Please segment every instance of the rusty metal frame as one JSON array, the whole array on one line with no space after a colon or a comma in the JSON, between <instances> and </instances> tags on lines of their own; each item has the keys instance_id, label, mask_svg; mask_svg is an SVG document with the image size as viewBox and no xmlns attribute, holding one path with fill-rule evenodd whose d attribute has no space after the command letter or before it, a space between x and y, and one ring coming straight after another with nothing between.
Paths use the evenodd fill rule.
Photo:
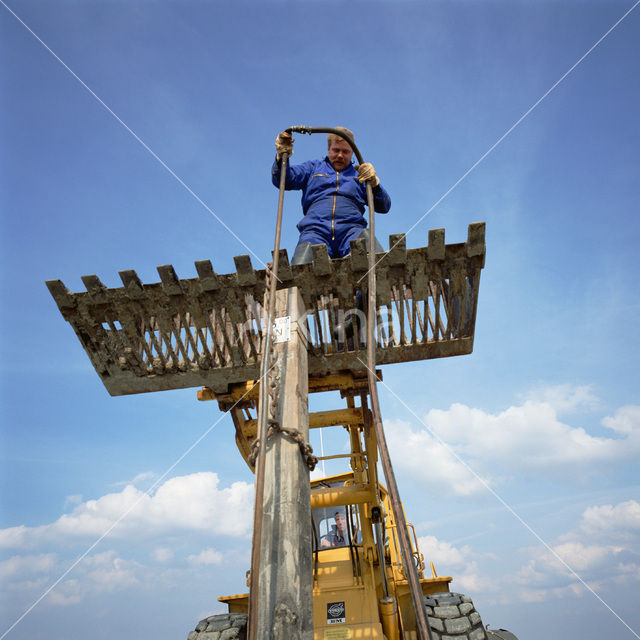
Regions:
<instances>
[{"instance_id":1,"label":"rusty metal frame","mask_svg":"<svg viewBox=\"0 0 640 640\"><path fill-rule=\"evenodd\" d=\"M109 393L113 396L173 389L205 386L223 394L231 384L259 378L260 355L264 336L262 324L265 270L254 270L248 256L234 257L236 273L217 275L208 260L196 262L197 278L179 279L171 265L158 267L161 283L143 284L134 271L120 271L123 287L106 288L95 275L82 277L87 292L71 293L59 279L46 283L62 314L71 325ZM472 353L479 282L485 256L484 223L472 223L465 243L445 244L443 228L429 231L429 246L407 250L403 234L389 236L390 248L376 265L376 366ZM313 263L291 266L285 249L279 252L278 289L298 286L308 312L306 323L309 341L309 375L317 377L349 371L366 376L366 348L364 336L340 342L331 333L338 313L352 309L358 289L367 295L366 273L368 266L364 240L353 241L351 255L331 261L324 245L313 246Z\"/></svg>"}]
</instances>

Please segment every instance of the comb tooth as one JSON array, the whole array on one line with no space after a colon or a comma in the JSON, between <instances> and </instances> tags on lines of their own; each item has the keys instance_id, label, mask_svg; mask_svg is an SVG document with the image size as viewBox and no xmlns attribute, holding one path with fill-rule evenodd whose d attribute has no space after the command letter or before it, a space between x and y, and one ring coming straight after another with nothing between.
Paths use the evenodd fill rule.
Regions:
<instances>
[{"instance_id":1,"label":"comb tooth","mask_svg":"<svg viewBox=\"0 0 640 640\"><path fill-rule=\"evenodd\" d=\"M213 269L211 262L208 259L194 262L199 278L199 286L202 291L212 291L219 288L218 276Z\"/></svg>"},{"instance_id":2,"label":"comb tooth","mask_svg":"<svg viewBox=\"0 0 640 640\"><path fill-rule=\"evenodd\" d=\"M57 279L55 280L47 280L46 285L60 310L64 308L75 308L76 302L73 296L61 280Z\"/></svg>"},{"instance_id":3,"label":"comb tooth","mask_svg":"<svg viewBox=\"0 0 640 640\"><path fill-rule=\"evenodd\" d=\"M291 266L289 263L288 254L286 249L279 249L278 272L278 278L282 281L287 281L292 279L292 273ZM273 251L272 254L273 257Z\"/></svg>"},{"instance_id":4,"label":"comb tooth","mask_svg":"<svg viewBox=\"0 0 640 640\"><path fill-rule=\"evenodd\" d=\"M466 253L467 257L471 257L483 255L485 254L485 222L475 222L468 225L468 235L466 245Z\"/></svg>"},{"instance_id":5,"label":"comb tooth","mask_svg":"<svg viewBox=\"0 0 640 640\"><path fill-rule=\"evenodd\" d=\"M102 295L106 292L107 288L100 280L96 275L86 275L81 277L82 281L86 288L88 293L93 297L98 297Z\"/></svg>"},{"instance_id":6,"label":"comb tooth","mask_svg":"<svg viewBox=\"0 0 640 640\"><path fill-rule=\"evenodd\" d=\"M162 287L167 295L178 295L183 293L183 291L178 277L173 266L169 264L170 265L162 265L157 267L157 270L162 282Z\"/></svg>"},{"instance_id":7,"label":"comb tooth","mask_svg":"<svg viewBox=\"0 0 640 640\"><path fill-rule=\"evenodd\" d=\"M327 246L323 244L319 245L312 245L312 255L313 253L312 265L313 271L315 275L329 275L332 271L331 261L328 254Z\"/></svg>"},{"instance_id":8,"label":"comb tooth","mask_svg":"<svg viewBox=\"0 0 640 640\"><path fill-rule=\"evenodd\" d=\"M391 305L391 287L388 279L387 278L387 269L379 270L376 269L376 307L378 308L384 305Z\"/></svg>"},{"instance_id":9,"label":"comb tooth","mask_svg":"<svg viewBox=\"0 0 640 640\"><path fill-rule=\"evenodd\" d=\"M256 283L256 275L252 265L251 260L249 255L242 255L238 256L234 256L234 261L237 273L237 281L240 286L252 285Z\"/></svg>"},{"instance_id":10,"label":"comb tooth","mask_svg":"<svg viewBox=\"0 0 640 640\"><path fill-rule=\"evenodd\" d=\"M391 266L406 264L407 257L406 248L406 234L393 234L389 236L389 244L390 248L387 260Z\"/></svg>"},{"instance_id":11,"label":"comb tooth","mask_svg":"<svg viewBox=\"0 0 640 640\"><path fill-rule=\"evenodd\" d=\"M350 257L351 269L354 272L366 271L368 268L368 258L366 248L366 243L364 238L360 238L350 241L351 251Z\"/></svg>"},{"instance_id":12,"label":"comb tooth","mask_svg":"<svg viewBox=\"0 0 640 640\"><path fill-rule=\"evenodd\" d=\"M445 256L445 231L442 227L441 229L433 229L429 230L428 238L427 257L432 260L444 260Z\"/></svg>"},{"instance_id":13,"label":"comb tooth","mask_svg":"<svg viewBox=\"0 0 640 640\"><path fill-rule=\"evenodd\" d=\"M123 283L127 295L132 299L138 299L144 295L144 287L135 270L126 270L122 271L119 271L119 275Z\"/></svg>"}]
</instances>

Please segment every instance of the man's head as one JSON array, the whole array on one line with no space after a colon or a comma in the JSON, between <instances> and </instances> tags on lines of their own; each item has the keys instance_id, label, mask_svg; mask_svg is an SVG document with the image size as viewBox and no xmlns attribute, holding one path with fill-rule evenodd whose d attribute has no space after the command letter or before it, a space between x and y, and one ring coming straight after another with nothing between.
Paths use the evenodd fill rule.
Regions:
<instances>
[{"instance_id":1,"label":"man's head","mask_svg":"<svg viewBox=\"0 0 640 640\"><path fill-rule=\"evenodd\" d=\"M345 531L346 521L345 517L343 513L338 510L334 515L336 526L339 533L343 536Z\"/></svg>"},{"instance_id":2,"label":"man's head","mask_svg":"<svg viewBox=\"0 0 640 640\"><path fill-rule=\"evenodd\" d=\"M337 171L342 171L350 164L353 152L349 143L344 139L336 134L329 133L327 137L328 143L328 157L330 162ZM352 141L355 137L351 131L343 127L335 127L344 132Z\"/></svg>"}]
</instances>

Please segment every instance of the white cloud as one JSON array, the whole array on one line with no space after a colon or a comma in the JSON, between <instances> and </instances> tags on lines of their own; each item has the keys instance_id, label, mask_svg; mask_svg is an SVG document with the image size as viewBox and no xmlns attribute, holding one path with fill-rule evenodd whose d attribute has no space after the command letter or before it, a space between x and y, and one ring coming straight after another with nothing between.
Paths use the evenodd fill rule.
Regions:
<instances>
[{"instance_id":1,"label":"white cloud","mask_svg":"<svg viewBox=\"0 0 640 640\"><path fill-rule=\"evenodd\" d=\"M434 536L425 536L419 538L419 547L427 562L433 561L436 567L441 564L451 567L458 567L463 565L468 559L470 548L466 546L459 549L455 547L449 542L439 540Z\"/></svg>"},{"instance_id":2,"label":"white cloud","mask_svg":"<svg viewBox=\"0 0 640 640\"><path fill-rule=\"evenodd\" d=\"M602 424L618 433L628 435L636 433L640 430L640 406L628 405L617 410L614 416L607 417L603 419Z\"/></svg>"},{"instance_id":3,"label":"white cloud","mask_svg":"<svg viewBox=\"0 0 640 640\"><path fill-rule=\"evenodd\" d=\"M549 404L527 401L523 405L511 407L498 414L491 414L456 403L447 411L433 410L429 412L426 423L440 436L474 458L500 460L517 468L538 469L551 466L607 461L625 458L640 452L640 430L635 431L633 441L590 436L583 427L572 427L558 420L556 411Z\"/></svg>"},{"instance_id":4,"label":"white cloud","mask_svg":"<svg viewBox=\"0 0 640 640\"><path fill-rule=\"evenodd\" d=\"M385 423L385 429L391 455L396 467L410 472L413 481L423 482L434 491L469 496L485 490L483 484L463 462L456 458L451 448L439 442L426 430L414 430L408 423L390 420Z\"/></svg>"},{"instance_id":5,"label":"white cloud","mask_svg":"<svg viewBox=\"0 0 640 640\"><path fill-rule=\"evenodd\" d=\"M578 536L593 540L614 540L640 543L640 503L634 500L630 500L616 505L609 504L590 507L584 511L576 533L570 534L569 538Z\"/></svg>"},{"instance_id":6,"label":"white cloud","mask_svg":"<svg viewBox=\"0 0 640 640\"><path fill-rule=\"evenodd\" d=\"M47 599L48 603L59 606L68 606L80 603L88 593L84 586L77 580L68 580L60 585L48 594Z\"/></svg>"},{"instance_id":7,"label":"white cloud","mask_svg":"<svg viewBox=\"0 0 640 640\"><path fill-rule=\"evenodd\" d=\"M75 495L70 495L66 497L65 502L65 507L73 506L81 503L82 501L83 496L80 494L73 494Z\"/></svg>"},{"instance_id":8,"label":"white cloud","mask_svg":"<svg viewBox=\"0 0 640 640\"><path fill-rule=\"evenodd\" d=\"M0 548L19 548L25 546L24 543L25 538L31 529L23 525L12 527L6 529L0 530Z\"/></svg>"},{"instance_id":9,"label":"white cloud","mask_svg":"<svg viewBox=\"0 0 640 640\"><path fill-rule=\"evenodd\" d=\"M426 565L425 576L431 576L430 563L432 561L439 576L454 576L452 590L470 593L478 592L481 588L487 592L487 584L491 582L486 577L481 576L479 572L477 557L468 545L458 548L448 542L429 535L418 538L418 544Z\"/></svg>"},{"instance_id":10,"label":"white cloud","mask_svg":"<svg viewBox=\"0 0 640 640\"><path fill-rule=\"evenodd\" d=\"M135 561L122 559L113 549L83 559L74 569L72 576L63 580L47 596L47 600L51 605L66 606L76 604L82 601L86 596L119 590L140 585L147 570ZM0 576L3 580L7 593L23 595L25 603L39 598L56 579L67 569L72 561L61 561L56 554L46 554L14 556L0 564Z\"/></svg>"},{"instance_id":11,"label":"white cloud","mask_svg":"<svg viewBox=\"0 0 640 640\"><path fill-rule=\"evenodd\" d=\"M131 587L138 588L143 584L153 583L146 576L147 570L135 561L123 559L114 550L110 550L86 557L75 569L72 577L66 579L56 586L47 596L48 603L55 606L68 606L78 604L86 597L123 590Z\"/></svg>"},{"instance_id":12,"label":"white cloud","mask_svg":"<svg viewBox=\"0 0 640 640\"><path fill-rule=\"evenodd\" d=\"M537 589L528 587L524 587L517 593L517 599L524 603L540 603L573 596L579 596L584 594L585 588L580 583L574 583L560 587L548 587L541 589ZM511 602L511 597L515 594L509 594L509 597L503 600L503 602Z\"/></svg>"},{"instance_id":13,"label":"white cloud","mask_svg":"<svg viewBox=\"0 0 640 640\"><path fill-rule=\"evenodd\" d=\"M595 409L601 404L599 398L592 393L592 387L588 385L578 386L580 385L563 384L551 386L546 385L537 387L524 394L524 400L533 402L549 404L557 413L570 413L577 410L588 411Z\"/></svg>"},{"instance_id":14,"label":"white cloud","mask_svg":"<svg viewBox=\"0 0 640 640\"><path fill-rule=\"evenodd\" d=\"M109 591L138 584L139 580L136 574L137 570L141 568L139 564L129 560L125 560L120 557L113 551L106 551L87 558L82 569L86 572L86 579L94 585L94 589L101 591L105 590Z\"/></svg>"},{"instance_id":15,"label":"white cloud","mask_svg":"<svg viewBox=\"0 0 640 640\"><path fill-rule=\"evenodd\" d=\"M327 475L323 470L321 463L315 467L315 469L310 472L310 479L311 481L323 478Z\"/></svg>"},{"instance_id":16,"label":"white cloud","mask_svg":"<svg viewBox=\"0 0 640 640\"><path fill-rule=\"evenodd\" d=\"M98 538L116 522L120 520L110 533L110 537L138 539L154 537L174 532L195 531L204 531L216 534L235 536L246 534L250 530L253 493L252 485L242 482L237 482L226 488L220 488L218 475L209 471L169 479L152 495L148 495L133 486L129 485L117 493L107 494L96 500L89 500L77 506L71 513L62 515L58 520L50 524L33 527L18 526L0 531L0 547L17 548L31 548L43 543L66 541L81 538Z\"/></svg>"},{"instance_id":17,"label":"white cloud","mask_svg":"<svg viewBox=\"0 0 640 640\"><path fill-rule=\"evenodd\" d=\"M581 594L586 591L585 583L595 590L604 590L611 587L640 582L640 555L638 543L640 539L640 504L632 500L615 505L603 505L590 507L585 510L576 528L560 536L555 544L551 545L552 552L542 546L528 551L531 558L509 581L521 587L512 595L525 602L541 602L553 597L567 597Z\"/></svg>"},{"instance_id":18,"label":"white cloud","mask_svg":"<svg viewBox=\"0 0 640 640\"><path fill-rule=\"evenodd\" d=\"M405 422L387 421L387 427L390 449L398 467L411 472L412 477L432 487L460 495L471 495L483 490L482 484L464 464L477 471L487 483L495 484L499 478L486 476L489 468L494 475L498 468L510 473L550 471L577 478L604 470L602 464L626 460L640 455L640 406L628 406L618 410L614 416L605 418L602 424L616 432L616 437L591 436L583 427L569 425L558 418L558 411L593 407L595 401L588 387L562 386L542 389L539 399L529 398L520 405L510 407L501 412L493 414L461 404L454 404L447 410L430 410L426 416L423 425L413 426Z\"/></svg>"},{"instance_id":19,"label":"white cloud","mask_svg":"<svg viewBox=\"0 0 640 640\"><path fill-rule=\"evenodd\" d=\"M47 554L30 555L20 556L16 555L0 563L0 576L4 579L10 579L16 577L23 577L35 574L48 573L55 567L57 560L56 554L49 553Z\"/></svg>"},{"instance_id":20,"label":"white cloud","mask_svg":"<svg viewBox=\"0 0 640 640\"><path fill-rule=\"evenodd\" d=\"M163 563L168 562L173 559L174 555L173 551L169 548L165 547L158 547L153 550L151 555L154 561L159 563Z\"/></svg>"},{"instance_id":21,"label":"white cloud","mask_svg":"<svg viewBox=\"0 0 640 640\"><path fill-rule=\"evenodd\" d=\"M212 548L208 548L195 555L191 555L186 558L188 562L193 565L216 565L221 564L223 557L222 553Z\"/></svg>"},{"instance_id":22,"label":"white cloud","mask_svg":"<svg viewBox=\"0 0 640 640\"><path fill-rule=\"evenodd\" d=\"M531 563L537 567L539 575L544 576L551 574L562 574L568 576L572 575L571 569L578 574L588 571L594 571L615 561L615 556L624 550L620 546L588 544L577 541L556 544L552 547L553 553L546 551L541 551Z\"/></svg>"},{"instance_id":23,"label":"white cloud","mask_svg":"<svg viewBox=\"0 0 640 640\"><path fill-rule=\"evenodd\" d=\"M98 539L115 522L120 520L108 538L124 542L128 551L141 542L159 542L150 554L156 565L144 566L132 559L122 558L114 549L88 556L73 568L73 572L47 595L46 602L52 606L71 606L82 602L87 597L108 593L153 588L162 583L170 586L187 583L194 568L180 570L162 565L170 561L174 554L170 546L161 542L173 537L184 539L186 534L203 533L209 536L245 536L252 524L253 487L245 482L238 482L224 488L215 473L203 472L169 479L149 496L130 484L120 491L82 502L54 522L34 527L19 526L0 531L0 546L25 549L53 547L62 554L65 549L73 551L70 558L60 558L54 553L16 555L0 563L0 576L6 584L7 591L19 599L24 607L38 598L54 580L73 564L73 558L81 554L88 544ZM187 559L193 567L220 564L223 554L210 548Z\"/></svg>"},{"instance_id":24,"label":"white cloud","mask_svg":"<svg viewBox=\"0 0 640 640\"><path fill-rule=\"evenodd\" d=\"M113 483L113 486L123 486L132 485L136 486L142 483L146 483L149 484L149 481L155 479L157 474L153 472L149 471L145 471L138 474L131 480L121 481Z\"/></svg>"}]
</instances>

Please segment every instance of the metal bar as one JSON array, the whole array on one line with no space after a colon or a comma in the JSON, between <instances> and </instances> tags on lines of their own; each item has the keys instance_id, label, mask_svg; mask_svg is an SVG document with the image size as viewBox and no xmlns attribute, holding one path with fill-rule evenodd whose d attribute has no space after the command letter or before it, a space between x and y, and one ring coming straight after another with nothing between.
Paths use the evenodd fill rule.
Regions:
<instances>
[{"instance_id":1,"label":"metal bar","mask_svg":"<svg viewBox=\"0 0 640 640\"><path fill-rule=\"evenodd\" d=\"M227 340L224 329L221 325L220 311L214 305L207 311L208 323L210 328L212 343L212 348L218 356L220 367L224 367L227 362L227 357L226 353L227 347Z\"/></svg>"},{"instance_id":2,"label":"metal bar","mask_svg":"<svg viewBox=\"0 0 640 640\"><path fill-rule=\"evenodd\" d=\"M365 454L358 453L354 454L353 452L349 454L338 454L327 456L317 456L318 461L335 459L339 459L350 458L355 459L364 457Z\"/></svg>"},{"instance_id":3,"label":"metal bar","mask_svg":"<svg viewBox=\"0 0 640 640\"><path fill-rule=\"evenodd\" d=\"M405 574L407 578L415 615L419 640L433 640L428 622L419 579L412 558L410 539L403 512L396 480L392 466L382 422L377 386L374 336L375 298L376 285L375 258L375 219L373 193L371 183L367 181L367 197L369 212L369 268L368 275L369 289L367 335L367 368L373 416L373 423L377 438L381 464L387 481L390 501L398 529L398 535Z\"/></svg>"},{"instance_id":4,"label":"metal bar","mask_svg":"<svg viewBox=\"0 0 640 640\"><path fill-rule=\"evenodd\" d=\"M185 311L182 318L182 323L185 333L187 345L187 353L190 347L193 353L193 358L191 359L194 363L196 361L199 353L198 344L198 337L197 328L194 317L192 315L189 311Z\"/></svg>"},{"instance_id":5,"label":"metal bar","mask_svg":"<svg viewBox=\"0 0 640 640\"><path fill-rule=\"evenodd\" d=\"M193 311L191 315L200 345L207 360L209 360L212 366L215 365L215 360L214 353L209 348L207 338L207 332L211 333L211 331L208 319L208 314L204 312L199 305L193 309Z\"/></svg>"},{"instance_id":6,"label":"metal bar","mask_svg":"<svg viewBox=\"0 0 640 640\"><path fill-rule=\"evenodd\" d=\"M443 279L441 283L441 286L444 293L444 306L447 320L445 334L445 339L451 339L452 335L452 325L453 307L452 303L453 297L452 292L452 288L447 280Z\"/></svg>"},{"instance_id":7,"label":"metal bar","mask_svg":"<svg viewBox=\"0 0 640 640\"><path fill-rule=\"evenodd\" d=\"M420 303L424 304L423 305L423 311L425 307L425 302L414 298L412 306L416 324L416 336L414 342L416 344L423 342L427 342L428 338L428 327L429 326L425 327L425 323L422 318L422 314L420 312ZM420 339L418 336L418 328L419 328L421 335ZM428 314L428 307L427 312Z\"/></svg>"},{"instance_id":8,"label":"metal bar","mask_svg":"<svg viewBox=\"0 0 640 640\"><path fill-rule=\"evenodd\" d=\"M260 558L260 546L262 531L265 467L266 440L268 407L267 378L269 367L269 356L272 338L276 287L279 259L279 251L288 154L283 152L281 159L281 170L272 269L267 271L268 283L267 305L265 316L265 337L263 343L261 363L258 437L260 445L259 453L256 463L256 483L252 545L250 594L249 601L248 630L249 640L257 640L257 623L258 607L257 596L259 588Z\"/></svg>"},{"instance_id":9,"label":"metal bar","mask_svg":"<svg viewBox=\"0 0 640 640\"><path fill-rule=\"evenodd\" d=\"M179 364L179 357L175 352L171 343L171 338L172 332L170 326L170 320L168 319L163 314L160 316L156 316L156 320L162 343L164 343L167 352L173 362L174 367L178 368Z\"/></svg>"},{"instance_id":10,"label":"metal bar","mask_svg":"<svg viewBox=\"0 0 640 640\"><path fill-rule=\"evenodd\" d=\"M257 635L259 639L287 640L294 638L312 640L313 633L312 559L310 506L309 459L301 453L298 437L305 443L308 439L307 406L308 373L306 345L296 322L304 313L304 305L297 288L281 290L277 295L274 318L289 316L291 325L290 337L271 346L276 358L270 360L270 370L265 383L269 388L269 440L260 442L261 451L265 451L261 537L260 542L260 567L258 575ZM286 429L287 433L278 433L278 428Z\"/></svg>"},{"instance_id":11,"label":"metal bar","mask_svg":"<svg viewBox=\"0 0 640 640\"><path fill-rule=\"evenodd\" d=\"M171 322L173 326L171 330L173 332L177 346L184 359L185 364L189 363L190 361L188 350L184 343L182 339L181 332L183 325L183 319L180 314L176 314L171 318ZM189 334L188 329L185 333Z\"/></svg>"}]
</instances>

